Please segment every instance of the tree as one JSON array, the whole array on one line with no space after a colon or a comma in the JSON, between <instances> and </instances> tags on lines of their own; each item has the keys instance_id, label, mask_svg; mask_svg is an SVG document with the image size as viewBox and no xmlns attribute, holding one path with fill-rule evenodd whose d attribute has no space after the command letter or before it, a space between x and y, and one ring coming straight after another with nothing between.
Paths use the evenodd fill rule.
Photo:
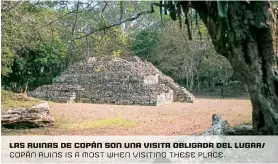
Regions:
<instances>
[{"instance_id":1,"label":"tree","mask_svg":"<svg viewBox=\"0 0 278 164\"><path fill-rule=\"evenodd\" d=\"M159 40L157 32L152 31L148 30L141 30L136 36L132 44L131 48L134 54L134 55L138 56L143 59L150 59L150 58L153 54L156 47L157 47L158 41Z\"/></svg>"},{"instance_id":2,"label":"tree","mask_svg":"<svg viewBox=\"0 0 278 164\"><path fill-rule=\"evenodd\" d=\"M36 31L37 25L45 23L45 17L52 18L56 16L56 12L46 8L41 8L29 2L5 2L1 4L4 9L1 16L2 18L2 46L3 50L1 56L2 56L1 67L2 67L1 74L1 79L3 88L18 92L26 92L29 88L32 89L44 84L50 83L54 77L60 74L62 70L66 68L67 64L66 62L67 58L66 45L59 34L60 26L56 26L56 29L52 28L42 29L42 31Z\"/></svg>"},{"instance_id":3,"label":"tree","mask_svg":"<svg viewBox=\"0 0 278 164\"><path fill-rule=\"evenodd\" d=\"M193 30L191 32L193 38L190 42L185 28L181 29L179 24L170 20L163 20L163 26L159 25L150 28L146 28L143 30L138 30L137 34L131 42L131 51L137 56L154 64L160 71L174 79L174 81L183 86L185 86L189 90L199 94L203 89L205 90L209 89L213 91L218 90L213 88L214 84L222 85L229 82L233 74L232 68L226 58L220 55L215 51L210 38L208 36L205 25L200 22L196 24L195 20L192 23ZM160 19L156 21L161 21Z\"/></svg>"},{"instance_id":4,"label":"tree","mask_svg":"<svg viewBox=\"0 0 278 164\"><path fill-rule=\"evenodd\" d=\"M254 130L260 134L271 135L278 134L278 77L277 62L275 58L272 33L272 28L271 24L272 20L269 1L256 1L252 2L242 1L232 1L226 2L222 1L216 2L198 2L192 1L190 6L197 11L208 30L213 42L216 51L227 58L231 64L238 78L245 84L251 99L253 109L252 116L252 122ZM188 11L189 2L181 1L180 5L186 15Z\"/></svg>"}]
</instances>

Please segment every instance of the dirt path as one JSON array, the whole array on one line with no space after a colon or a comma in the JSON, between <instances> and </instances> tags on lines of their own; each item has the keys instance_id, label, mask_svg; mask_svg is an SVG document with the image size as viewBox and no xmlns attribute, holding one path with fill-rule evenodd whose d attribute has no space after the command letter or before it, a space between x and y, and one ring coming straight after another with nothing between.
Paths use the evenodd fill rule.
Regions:
<instances>
[{"instance_id":1,"label":"dirt path","mask_svg":"<svg viewBox=\"0 0 278 164\"><path fill-rule=\"evenodd\" d=\"M113 105L87 104L50 104L51 114L55 119L55 126L50 128L20 130L15 130L8 132L4 132L4 134L23 135L188 135L201 132L205 130L210 126L212 114L217 113L221 114L223 119L226 119L231 125L247 123L251 122L251 104L249 100L245 99L198 99L193 103L175 103L156 107L146 106L135 106Z\"/></svg>"}]
</instances>

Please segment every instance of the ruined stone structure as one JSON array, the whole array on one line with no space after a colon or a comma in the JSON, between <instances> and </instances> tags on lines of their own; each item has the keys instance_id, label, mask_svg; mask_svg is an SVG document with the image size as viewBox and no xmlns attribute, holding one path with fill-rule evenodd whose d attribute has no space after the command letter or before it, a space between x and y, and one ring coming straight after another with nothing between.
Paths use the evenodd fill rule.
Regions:
<instances>
[{"instance_id":1,"label":"ruined stone structure","mask_svg":"<svg viewBox=\"0 0 278 164\"><path fill-rule=\"evenodd\" d=\"M163 73L153 66L151 63L142 61L137 56L129 60L125 60L120 58L107 59L103 58L98 59L96 58L89 58L88 60L79 62L71 66L58 77L54 79L52 85L45 85L40 87L33 91L28 93L30 96L45 100L57 102L79 102L96 103L119 104L153 105L158 105L170 103L174 101L185 102L193 102L195 98L192 94L188 92L185 88L181 87L173 81L170 77L163 75Z\"/></svg>"}]
</instances>

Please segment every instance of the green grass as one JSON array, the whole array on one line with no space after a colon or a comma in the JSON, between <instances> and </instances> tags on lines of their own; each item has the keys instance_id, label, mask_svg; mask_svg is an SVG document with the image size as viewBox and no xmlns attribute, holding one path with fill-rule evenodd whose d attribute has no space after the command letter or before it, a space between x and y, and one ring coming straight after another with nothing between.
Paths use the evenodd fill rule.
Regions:
<instances>
[{"instance_id":1,"label":"green grass","mask_svg":"<svg viewBox=\"0 0 278 164\"><path fill-rule=\"evenodd\" d=\"M51 105L56 104L56 102L50 101L48 101L48 104Z\"/></svg>"},{"instance_id":2,"label":"green grass","mask_svg":"<svg viewBox=\"0 0 278 164\"><path fill-rule=\"evenodd\" d=\"M111 118L95 120L91 121L73 122L69 123L68 121L66 124L66 120L61 118L62 119L57 120L58 124L55 124L59 127L65 129L77 130L84 129L103 128L107 128L126 127L131 127L136 126L136 122L133 120L129 120L121 118Z\"/></svg>"},{"instance_id":3,"label":"green grass","mask_svg":"<svg viewBox=\"0 0 278 164\"><path fill-rule=\"evenodd\" d=\"M35 99L28 98L28 97L23 94L14 93L9 91L1 90L1 107L2 111L5 111L11 108L25 108L33 106L43 102L43 101Z\"/></svg>"}]
</instances>

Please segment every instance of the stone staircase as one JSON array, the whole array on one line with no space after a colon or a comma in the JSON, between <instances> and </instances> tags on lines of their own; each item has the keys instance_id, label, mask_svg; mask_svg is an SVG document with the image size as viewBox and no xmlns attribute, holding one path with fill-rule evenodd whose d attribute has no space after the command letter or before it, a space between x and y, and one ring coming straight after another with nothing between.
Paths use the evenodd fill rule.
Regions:
<instances>
[{"instance_id":1,"label":"stone staircase","mask_svg":"<svg viewBox=\"0 0 278 164\"><path fill-rule=\"evenodd\" d=\"M186 95L186 97L185 101L191 103L193 103L195 100L195 96L186 89L187 88L181 87L181 91Z\"/></svg>"}]
</instances>

